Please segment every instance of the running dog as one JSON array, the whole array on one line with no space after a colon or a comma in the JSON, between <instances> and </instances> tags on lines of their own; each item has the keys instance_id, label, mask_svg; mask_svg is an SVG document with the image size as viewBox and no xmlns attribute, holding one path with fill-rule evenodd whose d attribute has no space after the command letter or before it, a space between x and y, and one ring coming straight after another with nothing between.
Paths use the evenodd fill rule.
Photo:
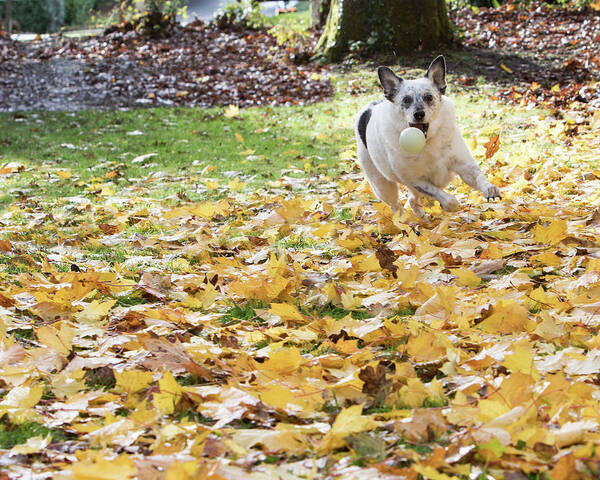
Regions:
<instances>
[{"instance_id":1,"label":"running dog","mask_svg":"<svg viewBox=\"0 0 600 480\"><path fill-rule=\"evenodd\" d=\"M456 211L460 206L455 197L442 190L450 183L456 174L471 187L481 191L487 200L501 198L500 190L489 182L475 162L456 124L454 102L445 96L446 84L446 63L443 56L438 56L430 65L425 77L412 80L403 80L387 67L379 67L378 76L384 91L385 99L370 104L359 113L356 123L357 152L361 167L376 196L388 204L394 211L403 210L399 198L398 183L408 187L408 203L417 216L426 217L420 200L425 196L436 199L445 211ZM401 131L410 126L418 128L426 135L425 147L417 154L408 153L398 144Z\"/></svg>"}]
</instances>

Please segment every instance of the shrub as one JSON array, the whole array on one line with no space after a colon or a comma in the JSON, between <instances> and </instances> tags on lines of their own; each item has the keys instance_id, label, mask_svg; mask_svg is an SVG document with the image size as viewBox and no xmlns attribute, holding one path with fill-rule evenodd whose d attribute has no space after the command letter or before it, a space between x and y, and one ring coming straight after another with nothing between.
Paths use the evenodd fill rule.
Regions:
<instances>
[{"instance_id":1,"label":"shrub","mask_svg":"<svg viewBox=\"0 0 600 480\"><path fill-rule=\"evenodd\" d=\"M45 0L43 3L38 0L22 0L13 3L13 16L20 24L22 31L28 31L38 33L57 32L64 23L65 17L65 5L64 0Z\"/></svg>"},{"instance_id":2,"label":"shrub","mask_svg":"<svg viewBox=\"0 0 600 480\"><path fill-rule=\"evenodd\" d=\"M89 14L95 4L95 0L65 0L65 24L70 25L82 25L87 23L89 18Z\"/></svg>"},{"instance_id":3,"label":"shrub","mask_svg":"<svg viewBox=\"0 0 600 480\"><path fill-rule=\"evenodd\" d=\"M247 0L240 3L230 3L216 13L214 22L221 28L236 28L257 30L263 27L266 22L265 16L261 13L259 3Z\"/></svg>"}]
</instances>

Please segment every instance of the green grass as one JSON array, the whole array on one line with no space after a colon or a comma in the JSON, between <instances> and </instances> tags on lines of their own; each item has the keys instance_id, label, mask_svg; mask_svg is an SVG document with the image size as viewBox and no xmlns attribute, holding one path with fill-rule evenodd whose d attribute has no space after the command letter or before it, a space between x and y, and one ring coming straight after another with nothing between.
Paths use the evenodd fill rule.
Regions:
<instances>
[{"instance_id":1,"label":"green grass","mask_svg":"<svg viewBox=\"0 0 600 480\"><path fill-rule=\"evenodd\" d=\"M118 297L117 298L116 306L127 307L148 303L148 300L143 296L143 292L139 290L135 291Z\"/></svg>"},{"instance_id":2,"label":"green grass","mask_svg":"<svg viewBox=\"0 0 600 480\"><path fill-rule=\"evenodd\" d=\"M64 432L48 428L36 422L27 422L20 424L7 424L9 425L0 424L0 449L9 449L17 445L25 443L31 437L51 435L54 442L64 441L67 436Z\"/></svg>"},{"instance_id":3,"label":"green grass","mask_svg":"<svg viewBox=\"0 0 600 480\"><path fill-rule=\"evenodd\" d=\"M34 334L33 329L16 329L9 332L13 335L13 337L16 341L22 340L31 340L34 338Z\"/></svg>"},{"instance_id":4,"label":"green grass","mask_svg":"<svg viewBox=\"0 0 600 480\"><path fill-rule=\"evenodd\" d=\"M250 301L243 304L236 304L229 308L219 320L222 326L228 326L245 321L251 321L257 323L262 323L263 319L257 318L255 309L260 308L265 308L268 306L260 301Z\"/></svg>"},{"instance_id":5,"label":"green grass","mask_svg":"<svg viewBox=\"0 0 600 480\"><path fill-rule=\"evenodd\" d=\"M302 31L308 29L310 26L310 22L309 1L299 1L296 6L296 12L283 14L281 15L271 17L267 17L267 22L276 26L279 25L279 26L283 25L288 28L298 31Z\"/></svg>"},{"instance_id":6,"label":"green grass","mask_svg":"<svg viewBox=\"0 0 600 480\"><path fill-rule=\"evenodd\" d=\"M19 162L27 167L19 173L0 177L1 204L8 204L21 194L38 194L50 199L79 195L91 197L99 194L105 185L115 192L139 182L150 174L158 171L186 180L162 186L151 194L160 199L183 191L193 200L203 199L210 191L204 187L205 180L214 179L225 189L232 178L239 175L240 180L255 186L280 177L283 171L290 169L289 175L303 175L305 163L323 173L336 165L339 146L351 141L350 125L341 124L338 118L349 118L358 106L354 98L340 104L323 103L306 107L265 107L242 110L239 119L225 118L222 108L200 109L142 109L122 112L25 113L23 121L16 121L12 115L0 113L0 142L3 146L0 163ZM203 187L205 193L199 195L182 186L186 182ZM71 171L72 178L62 179L55 173L62 169ZM137 157L152 153L158 154L140 163L131 162ZM323 132L328 132L327 138L316 139ZM138 130L144 135L127 135Z\"/></svg>"},{"instance_id":7,"label":"green grass","mask_svg":"<svg viewBox=\"0 0 600 480\"><path fill-rule=\"evenodd\" d=\"M204 424L209 424L215 422L212 418L204 416L199 412L197 412L191 409L176 413L174 417L178 422L186 418L189 421Z\"/></svg>"},{"instance_id":8,"label":"green grass","mask_svg":"<svg viewBox=\"0 0 600 480\"><path fill-rule=\"evenodd\" d=\"M332 304L331 302L321 306L313 307L311 311L313 315L320 317L324 317L328 316L337 320L341 319L347 316L347 315L351 315L353 319L364 319L372 317L369 313L362 311L350 311Z\"/></svg>"},{"instance_id":9,"label":"green grass","mask_svg":"<svg viewBox=\"0 0 600 480\"><path fill-rule=\"evenodd\" d=\"M112 263L123 263L130 255L126 250L121 247L107 247L102 246L98 247L93 247L88 249L88 258L95 260L100 260Z\"/></svg>"}]
</instances>

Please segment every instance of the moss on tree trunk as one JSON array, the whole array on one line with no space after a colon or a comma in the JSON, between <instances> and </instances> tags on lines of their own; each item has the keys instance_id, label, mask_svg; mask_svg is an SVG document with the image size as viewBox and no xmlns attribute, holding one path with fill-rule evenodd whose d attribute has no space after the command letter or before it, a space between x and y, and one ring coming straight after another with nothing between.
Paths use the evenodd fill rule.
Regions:
<instances>
[{"instance_id":1,"label":"moss on tree trunk","mask_svg":"<svg viewBox=\"0 0 600 480\"><path fill-rule=\"evenodd\" d=\"M362 42L375 52L403 54L420 49L432 50L452 40L452 34L445 0L331 0L331 6L324 32L316 48L330 61L337 61L346 53L355 42Z\"/></svg>"}]
</instances>

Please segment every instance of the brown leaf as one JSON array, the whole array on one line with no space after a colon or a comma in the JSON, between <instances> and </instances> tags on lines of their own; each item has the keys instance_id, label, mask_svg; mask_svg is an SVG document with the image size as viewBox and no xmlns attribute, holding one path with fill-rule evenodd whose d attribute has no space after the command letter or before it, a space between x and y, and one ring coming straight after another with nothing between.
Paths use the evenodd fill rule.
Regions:
<instances>
[{"instance_id":1,"label":"brown leaf","mask_svg":"<svg viewBox=\"0 0 600 480\"><path fill-rule=\"evenodd\" d=\"M8 240L0 239L0 251L8 252L12 251L12 245L10 241Z\"/></svg>"},{"instance_id":2,"label":"brown leaf","mask_svg":"<svg viewBox=\"0 0 600 480\"><path fill-rule=\"evenodd\" d=\"M100 230L104 233L108 235L112 235L118 233L121 229L122 228L118 225L108 224L99 224L98 226Z\"/></svg>"},{"instance_id":3,"label":"brown leaf","mask_svg":"<svg viewBox=\"0 0 600 480\"><path fill-rule=\"evenodd\" d=\"M153 369L166 369L172 371L186 371L196 377L209 381L214 380L214 376L208 369L197 363L192 359L181 344L177 343L172 343L152 333L148 335L142 334L138 336L138 340L142 346L152 353L153 359L146 359L143 363L146 368Z\"/></svg>"},{"instance_id":4,"label":"brown leaf","mask_svg":"<svg viewBox=\"0 0 600 480\"><path fill-rule=\"evenodd\" d=\"M496 154L499 149L501 144L499 135L494 135L496 136L492 136L488 142L483 145L486 149L486 159L490 159Z\"/></svg>"},{"instance_id":5,"label":"brown leaf","mask_svg":"<svg viewBox=\"0 0 600 480\"><path fill-rule=\"evenodd\" d=\"M443 261L446 266L454 266L461 265L462 263L462 257L459 255L455 257L454 256L453 254L440 251L439 254Z\"/></svg>"},{"instance_id":6,"label":"brown leaf","mask_svg":"<svg viewBox=\"0 0 600 480\"><path fill-rule=\"evenodd\" d=\"M396 430L402 437L411 442L421 443L426 442L430 442L443 434L448 428L446 419L442 413L438 410L430 409L415 409L413 416L402 420L396 421L394 425Z\"/></svg>"},{"instance_id":7,"label":"brown leaf","mask_svg":"<svg viewBox=\"0 0 600 480\"><path fill-rule=\"evenodd\" d=\"M381 245L375 252L376 257L382 269L391 271L394 276L398 268L393 262L399 257L391 249L384 245Z\"/></svg>"},{"instance_id":8,"label":"brown leaf","mask_svg":"<svg viewBox=\"0 0 600 480\"><path fill-rule=\"evenodd\" d=\"M359 373L358 378L364 382L362 392L370 396L374 397L373 403L376 405L380 404L390 392L392 387L392 380L386 377L386 368L383 363L379 362L375 368L368 366L362 369Z\"/></svg>"},{"instance_id":9,"label":"brown leaf","mask_svg":"<svg viewBox=\"0 0 600 480\"><path fill-rule=\"evenodd\" d=\"M165 299L170 292L173 285L171 281L171 276L167 274L167 275L155 273L144 272L141 277L137 286L149 294L160 300Z\"/></svg>"}]
</instances>

